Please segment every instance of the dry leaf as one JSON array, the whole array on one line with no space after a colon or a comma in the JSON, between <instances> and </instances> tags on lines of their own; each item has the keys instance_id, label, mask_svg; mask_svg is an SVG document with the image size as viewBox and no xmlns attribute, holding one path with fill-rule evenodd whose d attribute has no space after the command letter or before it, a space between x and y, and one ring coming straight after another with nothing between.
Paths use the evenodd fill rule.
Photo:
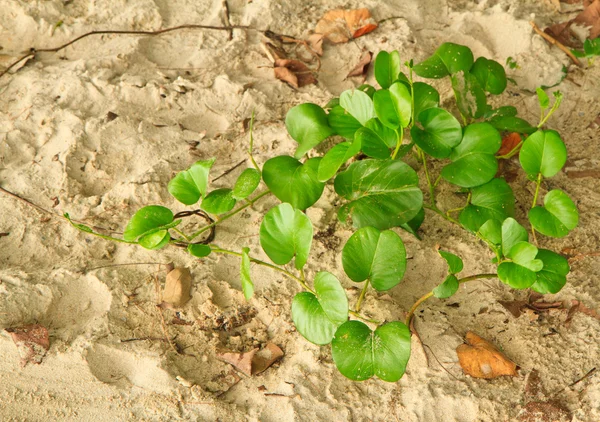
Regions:
<instances>
[{"instance_id":1,"label":"dry leaf","mask_svg":"<svg viewBox=\"0 0 600 422\"><path fill-rule=\"evenodd\" d=\"M21 365L24 366L28 363L40 364L42 360L49 348L50 343L49 340L48 331L44 326L37 324L32 324L21 327L5 329L5 331L9 333L17 347L21 360Z\"/></svg>"},{"instance_id":2,"label":"dry leaf","mask_svg":"<svg viewBox=\"0 0 600 422\"><path fill-rule=\"evenodd\" d=\"M272 343L268 343L262 350L255 348L248 352L239 353L229 352L225 352L217 354L218 358L232 365L241 372L248 376L259 374L265 370L284 355L283 351L276 345Z\"/></svg>"},{"instance_id":3,"label":"dry leaf","mask_svg":"<svg viewBox=\"0 0 600 422\"><path fill-rule=\"evenodd\" d=\"M467 344L461 344L456 349L460 364L466 374L476 378L486 378L488 379L506 375L511 376L517 375L516 369L517 365L511 361L492 344L478 336L472 332L467 332L465 340Z\"/></svg>"},{"instance_id":4,"label":"dry leaf","mask_svg":"<svg viewBox=\"0 0 600 422\"><path fill-rule=\"evenodd\" d=\"M551 309L559 309L563 308L563 303L559 301L551 302L547 302L540 300L543 296L534 292L526 300L502 301L497 301L517 319L524 311L534 311L537 313L547 311Z\"/></svg>"},{"instance_id":5,"label":"dry leaf","mask_svg":"<svg viewBox=\"0 0 600 422\"><path fill-rule=\"evenodd\" d=\"M311 84L316 84L317 80L312 73L312 71L305 64L297 60L280 59L275 61L275 66L274 70L276 78L289 84L296 89Z\"/></svg>"},{"instance_id":6,"label":"dry leaf","mask_svg":"<svg viewBox=\"0 0 600 422\"><path fill-rule=\"evenodd\" d=\"M359 76L366 77L371 61L372 61L373 53L369 51L365 51L361 56L359 62L348 74L345 78Z\"/></svg>"},{"instance_id":7,"label":"dry leaf","mask_svg":"<svg viewBox=\"0 0 600 422\"><path fill-rule=\"evenodd\" d=\"M522 310L528 303L528 301L524 300L518 300L513 301L497 301L506 309L516 318L518 318L521 314Z\"/></svg>"},{"instance_id":8,"label":"dry leaf","mask_svg":"<svg viewBox=\"0 0 600 422\"><path fill-rule=\"evenodd\" d=\"M521 136L517 133L513 132L503 137L501 147L496 155L500 156L505 155L512 151L521 141Z\"/></svg>"},{"instance_id":9,"label":"dry leaf","mask_svg":"<svg viewBox=\"0 0 600 422\"><path fill-rule=\"evenodd\" d=\"M286 52L282 48L278 47L271 43L262 41L261 46L266 55L273 64L278 60L286 59L287 57Z\"/></svg>"},{"instance_id":10,"label":"dry leaf","mask_svg":"<svg viewBox=\"0 0 600 422\"><path fill-rule=\"evenodd\" d=\"M366 34L377 28L377 23L372 17L368 9L363 8L359 9L354 9L350 10L338 9L328 11L316 25L315 32L324 35L327 39L333 43L343 43Z\"/></svg>"},{"instance_id":11,"label":"dry leaf","mask_svg":"<svg viewBox=\"0 0 600 422\"><path fill-rule=\"evenodd\" d=\"M569 327L573 317L577 312L581 312L595 319L600 320L600 314L595 310L583 305L580 301L576 300L572 300L572 305L569 311L564 323L566 327Z\"/></svg>"},{"instance_id":12,"label":"dry leaf","mask_svg":"<svg viewBox=\"0 0 600 422\"><path fill-rule=\"evenodd\" d=\"M189 269L185 268L176 268L169 272L166 277L165 287L163 293L163 303L169 306L176 308L182 307L185 303L189 302L192 279Z\"/></svg>"},{"instance_id":13,"label":"dry leaf","mask_svg":"<svg viewBox=\"0 0 600 422\"><path fill-rule=\"evenodd\" d=\"M322 47L324 35L322 34L315 34L317 33L310 35L307 40L309 46L314 52L316 54L319 56L323 56L323 47Z\"/></svg>"},{"instance_id":14,"label":"dry leaf","mask_svg":"<svg viewBox=\"0 0 600 422\"><path fill-rule=\"evenodd\" d=\"M583 44L581 39L577 35L571 28L572 24L589 29L589 32L586 38L590 39L594 39L600 36L600 0L595 0L587 4L582 12L578 14L575 18L567 22L552 25L544 30L544 31L563 44L573 48L581 48Z\"/></svg>"}]
</instances>

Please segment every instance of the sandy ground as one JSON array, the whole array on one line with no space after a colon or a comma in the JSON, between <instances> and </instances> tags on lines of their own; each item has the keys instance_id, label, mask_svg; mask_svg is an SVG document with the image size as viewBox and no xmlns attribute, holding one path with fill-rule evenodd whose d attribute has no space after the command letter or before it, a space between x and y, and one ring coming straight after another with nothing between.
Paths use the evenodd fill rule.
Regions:
<instances>
[{"instance_id":1,"label":"sandy ground","mask_svg":"<svg viewBox=\"0 0 600 422\"><path fill-rule=\"evenodd\" d=\"M0 331L0 418L4 421L113 421L117 420L280 421L513 421L526 405L525 377L536 368L549 395L576 380L600 363L600 321L579 312L566 328L566 309L514 318L497 301L525 298L526 293L513 291L495 280L465 284L452 300L429 300L417 315L416 326L427 348L415 343L406 375L398 383L348 381L336 371L328 348L312 345L295 332L290 317L290 301L298 286L258 266L252 269L257 294L248 304L241 295L236 258L212 257L198 262L176 247L156 252L94 238L5 195L0 195L0 232L10 234L0 238L0 329L38 322L49 328L51 347L42 364L20 367L18 351L7 332ZM218 175L244 159L248 138L242 123L256 110L255 143L259 164L278 154L290 154L295 144L286 134L283 118L291 106L308 101L325 104L328 99L362 82L344 79L363 51L399 50L403 59L426 57L444 40L470 45L474 52L502 62L512 56L521 67L508 72L515 81L500 100L516 106L523 118L538 121L535 86L557 84L568 58L533 34L528 21L534 17L540 26L566 19L549 2L537 0L455 1L426 0L297 2L288 0L229 1L232 22L300 37L306 36L327 9L369 7L377 21L388 18L375 32L344 45L326 46L318 84L297 91L277 80L260 48L261 34L235 29L232 41L224 31L182 31L159 37L117 36L90 37L58 53L45 53L16 73L0 79L0 185L56 213L66 212L90 224L120 231L136 209L152 203L183 209L165 190L169 178L198 159L217 157L213 175ZM153 30L185 23L223 24L221 1L197 0L24 1L0 0L0 54L17 54L31 47L55 46L91 29ZM561 109L549 120L549 127L561 131L570 153L565 171L543 184L543 190L562 188L576 200L581 214L580 226L565 240L542 239L546 247L585 253L598 249L600 185L598 177L570 178L568 172L599 169L598 129L587 128L600 112L600 64L584 69L570 68L569 76L557 87L566 95ZM433 247L437 243L465 258L465 275L492 270L486 248L464 232L429 214L419 241L402 232L410 261L404 282L378 299L368 295L364 311L379 319L401 319L414 300L440 282L445 270ZM308 212L317 233L307 274L326 269L340 276L352 301L358 296L355 286L342 275L340 252L351 231L336 222L334 190L328 185L322 199ZM494 342L521 367L519 376L486 381L463 376L454 350L469 329ZM175 353L164 340L154 283L165 281L157 262L190 267L194 279L192 300L181 311L163 310L168 332L182 353ZM269 197L218 228L217 243L238 250L247 245L255 256L266 258L258 245L257 233L262 214L277 202ZM238 377L231 366L215 358L218 350L247 350L274 341L286 352L283 359L258 377ZM598 258L588 257L573 262L567 287L549 299L570 303L574 298L597 310L600 297ZM600 377L593 377L563 391L555 397L579 421L600 421ZM522 204L529 204L534 186L520 174L512 185ZM232 185L243 166L215 183L218 188ZM446 209L458 203L449 190L440 196ZM447 83L437 83L445 101L450 99ZM528 205L520 205L517 216L523 218ZM366 81L375 83L371 70Z\"/></svg>"}]
</instances>

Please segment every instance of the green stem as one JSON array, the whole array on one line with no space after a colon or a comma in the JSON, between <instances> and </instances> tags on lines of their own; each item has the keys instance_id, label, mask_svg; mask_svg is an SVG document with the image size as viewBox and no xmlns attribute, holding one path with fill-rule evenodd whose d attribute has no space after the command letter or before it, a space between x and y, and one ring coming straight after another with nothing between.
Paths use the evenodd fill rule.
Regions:
<instances>
[{"instance_id":1,"label":"green stem","mask_svg":"<svg viewBox=\"0 0 600 422\"><path fill-rule=\"evenodd\" d=\"M409 127L410 129L414 125L415 117L415 112L414 114L415 109L414 94L413 75L413 71L412 66L409 66L409 81L411 93L411 119Z\"/></svg>"},{"instance_id":2,"label":"green stem","mask_svg":"<svg viewBox=\"0 0 600 422\"><path fill-rule=\"evenodd\" d=\"M428 299L433 296L433 291L431 291L426 294L417 300L408 312L406 320L406 325L410 327L410 324L415 312L420 305L422 303ZM485 273L483 274L479 274L465 277L458 280L459 285L467 282L479 279L484 279L497 278L497 274L489 273Z\"/></svg>"},{"instance_id":3,"label":"green stem","mask_svg":"<svg viewBox=\"0 0 600 422\"><path fill-rule=\"evenodd\" d=\"M363 321L378 325L382 324L381 323L380 321L364 317L364 316L359 313L355 311L349 310L349 314L350 314L354 316L359 319L363 320Z\"/></svg>"},{"instance_id":4,"label":"green stem","mask_svg":"<svg viewBox=\"0 0 600 422\"><path fill-rule=\"evenodd\" d=\"M435 186L431 181L431 180L427 165L427 159L425 154L421 149L421 154L422 162L425 174L429 189L430 197L430 202L432 206L437 208L435 201Z\"/></svg>"},{"instance_id":5,"label":"green stem","mask_svg":"<svg viewBox=\"0 0 600 422\"><path fill-rule=\"evenodd\" d=\"M500 156L496 156L497 159L508 159L512 157L518 153L520 149L523 144L523 141L520 142L520 143L516 145L513 149L506 154Z\"/></svg>"},{"instance_id":6,"label":"green stem","mask_svg":"<svg viewBox=\"0 0 600 422\"><path fill-rule=\"evenodd\" d=\"M400 133L398 137L397 144L395 149L391 158L392 160L395 159L402 144L403 140L404 132L403 128L400 128Z\"/></svg>"},{"instance_id":7,"label":"green stem","mask_svg":"<svg viewBox=\"0 0 600 422\"><path fill-rule=\"evenodd\" d=\"M254 109L252 112L250 124L249 128L250 142L248 152L252 164L257 171L261 172L261 171L255 160L253 156L253 140L254 142L253 133L253 129L255 114Z\"/></svg>"},{"instance_id":8,"label":"green stem","mask_svg":"<svg viewBox=\"0 0 600 422\"><path fill-rule=\"evenodd\" d=\"M180 230L174 227L171 229L175 231L180 235L183 236L184 239L189 242L191 239L184 233Z\"/></svg>"},{"instance_id":9,"label":"green stem","mask_svg":"<svg viewBox=\"0 0 600 422\"><path fill-rule=\"evenodd\" d=\"M423 204L423 208L428 209L438 214L442 217L448 221L458 225L460 226L460 222L457 220L448 215L441 210L435 205L433 205Z\"/></svg>"},{"instance_id":10,"label":"green stem","mask_svg":"<svg viewBox=\"0 0 600 422\"><path fill-rule=\"evenodd\" d=\"M542 175L540 172L536 180L536 188L533 199L531 209L532 209L537 205L537 201L539 194L540 187L542 179ZM532 236L537 246L537 243L536 232L532 224L531 231L532 229Z\"/></svg>"},{"instance_id":11,"label":"green stem","mask_svg":"<svg viewBox=\"0 0 600 422\"><path fill-rule=\"evenodd\" d=\"M246 208L252 205L260 199L270 193L270 190L266 190L255 197L251 200L247 200L246 204L243 205L225 215L218 220L208 225L203 227L196 232L189 236L189 240L192 240L201 234L207 231L221 223L237 214Z\"/></svg>"},{"instance_id":12,"label":"green stem","mask_svg":"<svg viewBox=\"0 0 600 422\"><path fill-rule=\"evenodd\" d=\"M356 304L355 311L357 313L359 312L363 301L367 291L370 281L371 280L367 279L364 285L357 302Z\"/></svg>"},{"instance_id":13,"label":"green stem","mask_svg":"<svg viewBox=\"0 0 600 422\"><path fill-rule=\"evenodd\" d=\"M539 129L543 126L553 113L557 110L561 103L563 97L561 93L557 91L557 95L555 95L555 101L547 115L540 120L540 122L537 127ZM543 116L543 111L542 114Z\"/></svg>"},{"instance_id":14,"label":"green stem","mask_svg":"<svg viewBox=\"0 0 600 422\"><path fill-rule=\"evenodd\" d=\"M90 228L81 224L74 223L66 214L65 219L75 228L85 233L107 240L109 240L121 243L134 244L139 243L135 241L127 241L123 239L112 237L113 236L104 235L94 231ZM86 229L81 228L85 227Z\"/></svg>"}]
</instances>

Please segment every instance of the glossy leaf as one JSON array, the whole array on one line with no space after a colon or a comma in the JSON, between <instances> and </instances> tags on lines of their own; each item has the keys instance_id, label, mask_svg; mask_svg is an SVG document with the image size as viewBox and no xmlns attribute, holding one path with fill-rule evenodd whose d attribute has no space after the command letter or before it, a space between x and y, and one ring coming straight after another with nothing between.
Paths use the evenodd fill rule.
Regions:
<instances>
[{"instance_id":1,"label":"glossy leaf","mask_svg":"<svg viewBox=\"0 0 600 422\"><path fill-rule=\"evenodd\" d=\"M210 192L203 200L201 205L203 210L209 213L217 215L225 213L231 211L235 206L237 201L233 197L233 193L232 189L226 188L222 188Z\"/></svg>"},{"instance_id":2,"label":"glossy leaf","mask_svg":"<svg viewBox=\"0 0 600 422\"><path fill-rule=\"evenodd\" d=\"M411 128L411 136L413 141L424 151L431 156L437 158L445 158L449 156L453 148L457 146L461 141L462 137L462 129L460 124L453 115L441 108L430 108L418 114L419 122L423 125L423 130L416 125Z\"/></svg>"},{"instance_id":3,"label":"glossy leaf","mask_svg":"<svg viewBox=\"0 0 600 422\"><path fill-rule=\"evenodd\" d=\"M340 105L361 124L365 125L367 121L375 117L376 117L374 107L373 100L365 92L357 90L346 90L340 96Z\"/></svg>"},{"instance_id":4,"label":"glossy leaf","mask_svg":"<svg viewBox=\"0 0 600 422\"><path fill-rule=\"evenodd\" d=\"M328 115L328 123L335 133L347 139L352 140L354 139L354 135L357 130L362 127L361 123L357 120L345 110L341 106L337 105L331 109Z\"/></svg>"},{"instance_id":5,"label":"glossy leaf","mask_svg":"<svg viewBox=\"0 0 600 422\"><path fill-rule=\"evenodd\" d=\"M311 247L312 242L313 230L310 219L303 213L297 209L293 209L290 204L284 203L269 210L263 219L260 229L260 244L264 251L275 264L284 265L288 263L295 257L295 265L296 269L300 269L306 264Z\"/></svg>"},{"instance_id":6,"label":"glossy leaf","mask_svg":"<svg viewBox=\"0 0 600 422\"><path fill-rule=\"evenodd\" d=\"M211 247L205 244L190 244L187 248L188 253L189 253L193 256L198 258L202 258L207 256L212 252Z\"/></svg>"},{"instance_id":7,"label":"glossy leaf","mask_svg":"<svg viewBox=\"0 0 600 422\"><path fill-rule=\"evenodd\" d=\"M443 259L447 262L450 275L451 274L457 274L462 271L463 267L463 262L461 258L456 255L446 251L438 250L438 252Z\"/></svg>"},{"instance_id":8,"label":"glossy leaf","mask_svg":"<svg viewBox=\"0 0 600 422\"><path fill-rule=\"evenodd\" d=\"M480 227L477 233L479 237L485 241L491 247L496 250L501 246L502 242L502 222L496 219L489 219L482 225Z\"/></svg>"},{"instance_id":9,"label":"glossy leaf","mask_svg":"<svg viewBox=\"0 0 600 422\"><path fill-rule=\"evenodd\" d=\"M553 294L557 293L563 288L566 283L566 277L570 270L570 269L567 259L560 255L552 251L544 249L539 249L536 258L543 262L543 266L542 270L536 273L536 281L531 287L533 290L542 294Z\"/></svg>"},{"instance_id":10,"label":"glossy leaf","mask_svg":"<svg viewBox=\"0 0 600 422\"><path fill-rule=\"evenodd\" d=\"M448 42L441 45L431 57L413 67L414 72L421 77L430 78L441 78L461 71L468 72L472 65L474 60L472 52L468 47Z\"/></svg>"},{"instance_id":11,"label":"glossy leaf","mask_svg":"<svg viewBox=\"0 0 600 422\"><path fill-rule=\"evenodd\" d=\"M509 257L511 251L514 245L521 242L528 242L528 233L526 229L521 225L513 218L506 218L502 223L501 232L502 230L502 238L501 240L502 252L504 256Z\"/></svg>"},{"instance_id":12,"label":"glossy leaf","mask_svg":"<svg viewBox=\"0 0 600 422\"><path fill-rule=\"evenodd\" d=\"M457 277L453 274L449 274L444 281L444 282L433 289L433 295L438 298L442 299L447 298L453 295L457 292L459 287L459 283Z\"/></svg>"},{"instance_id":13,"label":"glossy leaf","mask_svg":"<svg viewBox=\"0 0 600 422\"><path fill-rule=\"evenodd\" d=\"M261 173L257 170L253 168L246 168L240 175L236 181L232 193L232 197L237 200L241 200L246 198L254 192L260 183L261 177Z\"/></svg>"},{"instance_id":14,"label":"glossy leaf","mask_svg":"<svg viewBox=\"0 0 600 422\"><path fill-rule=\"evenodd\" d=\"M521 165L530 178L534 178L540 173L546 178L552 177L560 171L566 162L567 156L566 148L558 133L552 130L539 130L524 140L520 151L519 158Z\"/></svg>"},{"instance_id":15,"label":"glossy leaf","mask_svg":"<svg viewBox=\"0 0 600 422\"><path fill-rule=\"evenodd\" d=\"M353 142L343 142L334 146L322 158L319 164L318 171L318 180L321 182L326 182L335 175L341 166L351 158L360 152L361 148L361 144L360 140L356 140Z\"/></svg>"},{"instance_id":16,"label":"glossy leaf","mask_svg":"<svg viewBox=\"0 0 600 422\"><path fill-rule=\"evenodd\" d=\"M545 195L543 207L537 206L530 210L528 216L533 227L542 234L553 237L560 238L565 236L578 225L579 219L578 211L576 206L570 198L561 190L552 190Z\"/></svg>"},{"instance_id":17,"label":"glossy leaf","mask_svg":"<svg viewBox=\"0 0 600 422\"><path fill-rule=\"evenodd\" d=\"M124 240L129 241L136 241L141 237L155 232L173 227L182 221L180 220L173 221L173 214L171 210L165 207L156 205L144 207L137 211L128 223L124 231L123 236Z\"/></svg>"},{"instance_id":18,"label":"glossy leaf","mask_svg":"<svg viewBox=\"0 0 600 422\"><path fill-rule=\"evenodd\" d=\"M494 154L499 150L502 140L497 130L487 123L477 123L469 125L465 128L463 138L460 144L453 149L450 155L451 163L443 168L441 174L443 178L452 183L459 186L468 188L478 186L486 183L493 179L498 169L498 165L497 160Z\"/></svg>"},{"instance_id":19,"label":"glossy leaf","mask_svg":"<svg viewBox=\"0 0 600 422\"><path fill-rule=\"evenodd\" d=\"M535 283L537 278L536 273L543 268L543 262L536 258L538 251L537 247L525 241L519 241L513 245L507 256L512 259L512 262L503 262L498 267L498 276L501 281L517 289L524 289L529 287Z\"/></svg>"},{"instance_id":20,"label":"glossy leaf","mask_svg":"<svg viewBox=\"0 0 600 422\"><path fill-rule=\"evenodd\" d=\"M406 127L410 123L412 110L411 99L410 93L406 86L399 81L390 86L389 90L383 89L376 92L373 98L375 110L377 116L383 124L392 129L397 129L400 127Z\"/></svg>"},{"instance_id":21,"label":"glossy leaf","mask_svg":"<svg viewBox=\"0 0 600 422\"><path fill-rule=\"evenodd\" d=\"M536 92L538 99L539 104L541 109L547 109L549 106L550 101L548 96L542 88L536 88Z\"/></svg>"},{"instance_id":22,"label":"glossy leaf","mask_svg":"<svg viewBox=\"0 0 600 422\"><path fill-rule=\"evenodd\" d=\"M350 223L357 228L369 226L382 230L401 225L413 219L422 208L423 198L422 193L418 186L418 176L412 168L400 160L374 160L370 159L352 163L347 170L338 174L334 183L335 190L337 194L350 201L341 207L338 213L340 221Z\"/></svg>"},{"instance_id":23,"label":"glossy leaf","mask_svg":"<svg viewBox=\"0 0 600 422\"><path fill-rule=\"evenodd\" d=\"M440 98L438 91L431 86L425 83L421 82L414 82L413 86L414 104L414 114L413 119L418 120L421 112L430 108L436 108L439 106Z\"/></svg>"},{"instance_id":24,"label":"glossy leaf","mask_svg":"<svg viewBox=\"0 0 600 422\"><path fill-rule=\"evenodd\" d=\"M343 269L350 279L356 282L361 282L369 279L373 287L379 291L387 290L397 285L403 278L406 268L406 252L401 238L394 232L390 230L380 231L372 227L364 227L355 232L349 239L343 249L342 256Z\"/></svg>"},{"instance_id":25,"label":"glossy leaf","mask_svg":"<svg viewBox=\"0 0 600 422\"><path fill-rule=\"evenodd\" d=\"M313 205L322 195L324 188L324 184L318 180L318 169L321 158L312 158L308 160L303 164L294 158L287 156L278 156L268 160L263 167L263 179L268 187L272 192L280 201L289 203L295 208L303 210Z\"/></svg>"},{"instance_id":26,"label":"glossy leaf","mask_svg":"<svg viewBox=\"0 0 600 422\"><path fill-rule=\"evenodd\" d=\"M374 71L375 77L380 86L385 89L389 88L397 79L400 73L401 63L400 56L397 50L390 53L381 50L376 57L374 65Z\"/></svg>"},{"instance_id":27,"label":"glossy leaf","mask_svg":"<svg viewBox=\"0 0 600 422\"><path fill-rule=\"evenodd\" d=\"M481 87L486 91L492 94L497 95L501 94L506 89L507 81L504 67L499 63L493 60L490 60L480 56L474 63L470 71L477 79Z\"/></svg>"},{"instance_id":28,"label":"glossy leaf","mask_svg":"<svg viewBox=\"0 0 600 422\"><path fill-rule=\"evenodd\" d=\"M488 122L498 130L503 131L515 132L523 134L529 134L533 133L537 131L536 127L532 126L526 121L520 118L512 116L493 116Z\"/></svg>"},{"instance_id":29,"label":"glossy leaf","mask_svg":"<svg viewBox=\"0 0 600 422\"><path fill-rule=\"evenodd\" d=\"M339 326L348 320L348 301L345 292L338 279L332 274L328 272L318 272L314 281L315 295L309 292L303 292L296 295L292 303L292 319L298 331L304 337L311 342L320 345L329 344Z\"/></svg>"},{"instance_id":30,"label":"glossy leaf","mask_svg":"<svg viewBox=\"0 0 600 422\"><path fill-rule=\"evenodd\" d=\"M495 178L483 185L476 187L471 190L472 195L470 203L459 215L459 221L466 229L472 232L477 232L482 225L490 219L495 219L503 222L505 218L514 216L515 202L515 198L511 188L504 179Z\"/></svg>"},{"instance_id":31,"label":"glossy leaf","mask_svg":"<svg viewBox=\"0 0 600 422\"><path fill-rule=\"evenodd\" d=\"M469 116L473 118L477 118L482 117L488 108L485 92L477 80L477 78L470 73L466 72L460 72L451 76L452 87L454 91L458 108L463 116Z\"/></svg>"},{"instance_id":32,"label":"glossy leaf","mask_svg":"<svg viewBox=\"0 0 600 422\"><path fill-rule=\"evenodd\" d=\"M332 356L337 368L343 375L352 380L359 381L368 379L375 375L384 381L395 382L401 378L405 371L407 363L410 357L410 331L406 325L397 321L380 326L373 332L367 325L359 321L349 321L338 327L332 342Z\"/></svg>"},{"instance_id":33,"label":"glossy leaf","mask_svg":"<svg viewBox=\"0 0 600 422\"><path fill-rule=\"evenodd\" d=\"M192 205L199 201L200 198L203 198L207 191L209 172L216 159L213 158L208 160L198 161L192 165L189 169L178 173L168 184L168 192L180 202L186 205Z\"/></svg>"},{"instance_id":34,"label":"glossy leaf","mask_svg":"<svg viewBox=\"0 0 600 422\"><path fill-rule=\"evenodd\" d=\"M250 268L249 248L245 247L242 250L241 264L240 269L240 277L242 289L244 296L246 300L250 300L252 298L254 291L254 285L251 279Z\"/></svg>"},{"instance_id":35,"label":"glossy leaf","mask_svg":"<svg viewBox=\"0 0 600 422\"><path fill-rule=\"evenodd\" d=\"M148 234L144 235L138 239L138 243L143 247L150 250L157 250L162 248L166 246L169 242L171 238L170 237L168 230L159 230Z\"/></svg>"},{"instance_id":36,"label":"glossy leaf","mask_svg":"<svg viewBox=\"0 0 600 422\"><path fill-rule=\"evenodd\" d=\"M382 123L377 117L368 121L365 126L370 129L378 135L383 141L388 148L395 148L398 140L399 135L396 130L390 128L382 124Z\"/></svg>"},{"instance_id":37,"label":"glossy leaf","mask_svg":"<svg viewBox=\"0 0 600 422\"><path fill-rule=\"evenodd\" d=\"M289 110L286 116L285 122L288 132L293 139L299 144L295 154L295 158L300 158L307 152L319 144L325 139L333 134L333 129L329 126L327 116L324 110L318 105L311 103L305 103L296 106Z\"/></svg>"},{"instance_id":38,"label":"glossy leaf","mask_svg":"<svg viewBox=\"0 0 600 422\"><path fill-rule=\"evenodd\" d=\"M359 142L362 150L367 156L375 158L384 159L390 158L391 152L383 139L376 133L372 130L366 127L362 127L355 133L355 142Z\"/></svg>"},{"instance_id":39,"label":"glossy leaf","mask_svg":"<svg viewBox=\"0 0 600 422\"><path fill-rule=\"evenodd\" d=\"M399 227L416 237L417 239L422 240L418 233L418 229L419 229L423 222L425 217L425 213L422 207L416 216L406 223L399 225Z\"/></svg>"}]
</instances>

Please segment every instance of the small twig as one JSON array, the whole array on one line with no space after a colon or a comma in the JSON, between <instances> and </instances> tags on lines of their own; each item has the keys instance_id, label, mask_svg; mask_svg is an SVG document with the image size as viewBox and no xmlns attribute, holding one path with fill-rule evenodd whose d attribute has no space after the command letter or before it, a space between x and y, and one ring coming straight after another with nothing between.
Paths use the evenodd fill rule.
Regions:
<instances>
[{"instance_id":1,"label":"small twig","mask_svg":"<svg viewBox=\"0 0 600 422\"><path fill-rule=\"evenodd\" d=\"M230 18L229 14L230 14L228 5L227 0L222 0L222 5L224 13L224 22L226 26L231 26L230 22ZM232 41L233 37L233 30L229 30L228 40Z\"/></svg>"},{"instance_id":2,"label":"small twig","mask_svg":"<svg viewBox=\"0 0 600 422\"><path fill-rule=\"evenodd\" d=\"M563 51L571 59L573 63L580 67L584 67L583 66L580 61L573 54L569 49L557 40L548 34L543 31L531 20L530 23L536 33L543 37L547 42L557 47Z\"/></svg>"},{"instance_id":3,"label":"small twig","mask_svg":"<svg viewBox=\"0 0 600 422\"><path fill-rule=\"evenodd\" d=\"M550 396L550 398L554 398L554 397L568 388L572 387L584 380L594 375L597 369L598 368L594 367L583 376L570 384L557 391Z\"/></svg>"},{"instance_id":4,"label":"small twig","mask_svg":"<svg viewBox=\"0 0 600 422\"><path fill-rule=\"evenodd\" d=\"M112 264L95 267L85 270L86 273L89 272L100 269L114 267L126 266L141 265L154 265L165 266L170 264L166 264L157 262L140 262L138 263L130 263Z\"/></svg>"},{"instance_id":5,"label":"small twig","mask_svg":"<svg viewBox=\"0 0 600 422\"><path fill-rule=\"evenodd\" d=\"M0 191L34 208L43 213L49 214L57 218L62 219L62 216L59 215L51 211L47 210L36 204L20 196L5 189L1 187L0 186Z\"/></svg>"},{"instance_id":6,"label":"small twig","mask_svg":"<svg viewBox=\"0 0 600 422\"><path fill-rule=\"evenodd\" d=\"M246 162L246 160L244 159L217 177L212 180L212 182L214 182L227 175L233 171Z\"/></svg>"},{"instance_id":7,"label":"small twig","mask_svg":"<svg viewBox=\"0 0 600 422\"><path fill-rule=\"evenodd\" d=\"M166 340L173 351L177 354L179 354L179 352L169 337L166 326L165 320L162 312L162 308L160 306L156 306L161 319L161 327Z\"/></svg>"},{"instance_id":8,"label":"small twig","mask_svg":"<svg viewBox=\"0 0 600 422\"><path fill-rule=\"evenodd\" d=\"M427 345L423 343L422 344L423 347L427 347L431 353L434 358L437 362L442 368L445 371L451 376L458 381L463 382L461 381L464 381L457 377L453 374L442 364L441 363L437 357L433 352L430 346Z\"/></svg>"}]
</instances>

